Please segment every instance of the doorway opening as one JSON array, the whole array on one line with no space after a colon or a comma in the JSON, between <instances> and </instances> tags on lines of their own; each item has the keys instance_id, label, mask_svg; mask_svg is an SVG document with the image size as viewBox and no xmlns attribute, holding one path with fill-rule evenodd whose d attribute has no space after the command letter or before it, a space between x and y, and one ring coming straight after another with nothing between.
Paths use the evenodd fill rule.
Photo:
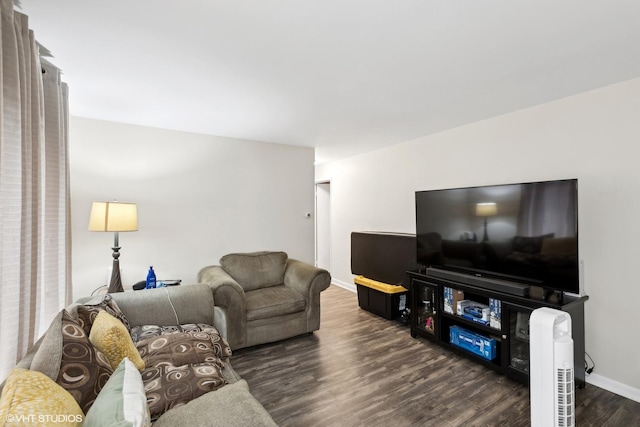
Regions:
<instances>
[{"instance_id":1,"label":"doorway opening","mask_svg":"<svg viewBox=\"0 0 640 427\"><path fill-rule=\"evenodd\" d=\"M330 271L330 263L331 259L330 252L331 219L330 210L331 206L330 187L330 181L316 182L316 192L315 239L316 244L315 251L315 265L320 268Z\"/></svg>"}]
</instances>

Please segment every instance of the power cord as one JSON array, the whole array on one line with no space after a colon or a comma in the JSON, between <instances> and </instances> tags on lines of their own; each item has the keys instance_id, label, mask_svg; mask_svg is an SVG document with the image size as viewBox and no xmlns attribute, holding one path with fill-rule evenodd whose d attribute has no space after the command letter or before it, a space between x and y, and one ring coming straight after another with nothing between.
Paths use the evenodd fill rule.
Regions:
<instances>
[{"instance_id":1,"label":"power cord","mask_svg":"<svg viewBox=\"0 0 640 427\"><path fill-rule=\"evenodd\" d=\"M90 296L95 296L97 293L98 292L103 288L107 287L107 285L102 285L100 286L91 292Z\"/></svg>"},{"instance_id":2,"label":"power cord","mask_svg":"<svg viewBox=\"0 0 640 427\"><path fill-rule=\"evenodd\" d=\"M591 363L591 367L589 367L589 364L587 360L585 358L585 370L586 374L591 374L595 368L595 363L593 360L587 352L585 352L586 357L588 358Z\"/></svg>"},{"instance_id":3,"label":"power cord","mask_svg":"<svg viewBox=\"0 0 640 427\"><path fill-rule=\"evenodd\" d=\"M163 287L163 288L167 294L168 300L172 308L176 321L176 325L180 325L179 319L175 308L172 301L168 290L167 287Z\"/></svg>"}]
</instances>

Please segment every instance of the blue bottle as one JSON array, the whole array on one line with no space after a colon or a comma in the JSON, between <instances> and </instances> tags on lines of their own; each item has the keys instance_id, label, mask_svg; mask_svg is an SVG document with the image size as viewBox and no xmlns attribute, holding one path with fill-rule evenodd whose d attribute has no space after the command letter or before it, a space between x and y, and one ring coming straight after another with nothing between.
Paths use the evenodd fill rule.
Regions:
<instances>
[{"instance_id":1,"label":"blue bottle","mask_svg":"<svg viewBox=\"0 0 640 427\"><path fill-rule=\"evenodd\" d=\"M151 289L156 288L156 276L152 266L150 266L147 276L146 281L146 289Z\"/></svg>"}]
</instances>

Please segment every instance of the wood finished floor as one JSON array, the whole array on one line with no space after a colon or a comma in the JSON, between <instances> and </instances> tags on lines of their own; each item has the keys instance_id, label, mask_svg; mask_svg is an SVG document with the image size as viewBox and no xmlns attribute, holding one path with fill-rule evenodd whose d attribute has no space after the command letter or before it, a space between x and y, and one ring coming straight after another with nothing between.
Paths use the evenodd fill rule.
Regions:
<instances>
[{"instance_id":1,"label":"wood finished floor","mask_svg":"<svg viewBox=\"0 0 640 427\"><path fill-rule=\"evenodd\" d=\"M421 338L412 339L408 328L360 309L354 293L333 285L321 295L321 328L314 334L236 351L232 357L232 367L249 383L252 394L263 404L279 426L394 426L529 426L529 388ZM576 393L576 425L581 426L640 426L640 404L591 385Z\"/></svg>"}]
</instances>

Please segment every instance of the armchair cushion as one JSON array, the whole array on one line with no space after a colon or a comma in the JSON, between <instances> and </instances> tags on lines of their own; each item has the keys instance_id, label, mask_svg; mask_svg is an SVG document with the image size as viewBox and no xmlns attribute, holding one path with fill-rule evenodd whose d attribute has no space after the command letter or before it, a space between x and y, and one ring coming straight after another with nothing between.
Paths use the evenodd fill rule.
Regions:
<instances>
[{"instance_id":1,"label":"armchair cushion","mask_svg":"<svg viewBox=\"0 0 640 427\"><path fill-rule=\"evenodd\" d=\"M246 293L246 316L248 321L275 317L302 311L306 308L306 303L304 297L297 292L283 285L279 285L261 289Z\"/></svg>"},{"instance_id":2,"label":"armchair cushion","mask_svg":"<svg viewBox=\"0 0 640 427\"><path fill-rule=\"evenodd\" d=\"M229 254L224 256L220 259L220 263L223 269L235 280L241 285L245 292L267 287L279 285L284 282L284 277L288 255L284 252L268 252L260 252L236 254Z\"/></svg>"}]
</instances>

